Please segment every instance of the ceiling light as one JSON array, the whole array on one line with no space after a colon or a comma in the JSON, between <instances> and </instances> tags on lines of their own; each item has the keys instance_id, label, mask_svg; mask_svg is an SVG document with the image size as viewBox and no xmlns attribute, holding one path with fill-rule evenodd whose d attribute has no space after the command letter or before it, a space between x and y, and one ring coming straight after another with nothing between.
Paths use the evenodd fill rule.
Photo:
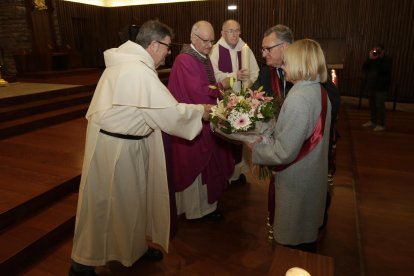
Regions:
<instances>
[{"instance_id":1,"label":"ceiling light","mask_svg":"<svg viewBox=\"0 0 414 276\"><path fill-rule=\"evenodd\" d=\"M228 10L237 10L237 5L229 5L228 8Z\"/></svg>"},{"instance_id":2,"label":"ceiling light","mask_svg":"<svg viewBox=\"0 0 414 276\"><path fill-rule=\"evenodd\" d=\"M140 5L157 4L176 3L181 2L202 1L206 1L204 0L63 0L66 1L75 2L83 4L87 4L99 6L104 7L114 7L129 6Z\"/></svg>"}]
</instances>

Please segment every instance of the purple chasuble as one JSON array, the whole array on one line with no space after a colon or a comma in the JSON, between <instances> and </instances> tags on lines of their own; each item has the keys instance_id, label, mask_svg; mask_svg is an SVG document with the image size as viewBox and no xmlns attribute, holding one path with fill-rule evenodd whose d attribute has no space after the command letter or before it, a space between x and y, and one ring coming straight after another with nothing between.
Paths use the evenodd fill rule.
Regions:
<instances>
[{"instance_id":1,"label":"purple chasuble","mask_svg":"<svg viewBox=\"0 0 414 276\"><path fill-rule=\"evenodd\" d=\"M229 143L219 138L212 133L209 122L203 122L203 128L201 134L192 141L188 141L177 137L171 136L171 178L176 192L181 192L192 184L201 172L202 178L202 182L207 185L208 195L208 202L213 203L218 200L220 196L223 192L234 169L234 161L230 152ZM170 74L168 86L169 89L178 102L192 104L211 104L215 105L217 100L221 95L219 91L209 88L209 85L215 84L213 69L210 60L202 57L191 49L189 52L180 54L176 58Z\"/></svg>"},{"instance_id":2,"label":"purple chasuble","mask_svg":"<svg viewBox=\"0 0 414 276\"><path fill-rule=\"evenodd\" d=\"M228 49L219 44L219 55L218 66L219 70L225 73L229 73L233 72L231 59L230 52ZM239 69L241 69L241 51L238 51L237 53Z\"/></svg>"}]
</instances>

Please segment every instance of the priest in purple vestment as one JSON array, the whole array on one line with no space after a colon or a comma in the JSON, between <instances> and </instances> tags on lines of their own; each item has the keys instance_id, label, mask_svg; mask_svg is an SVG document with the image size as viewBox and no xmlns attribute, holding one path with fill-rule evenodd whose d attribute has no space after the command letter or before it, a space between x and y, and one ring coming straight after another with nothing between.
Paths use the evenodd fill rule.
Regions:
<instances>
[{"instance_id":1,"label":"priest in purple vestment","mask_svg":"<svg viewBox=\"0 0 414 276\"><path fill-rule=\"evenodd\" d=\"M225 189L229 178L232 174L234 169L234 161L230 150L229 143L213 134L208 122L203 122L203 129L201 134L191 142L180 138L170 136L171 148L171 156L170 160L171 178L176 193L177 215L185 213L186 219L195 219L204 217L212 219L218 219L222 216L217 210L217 202ZM214 43L214 30L210 23L205 21L199 21L193 25L191 32L191 46L182 53L176 57L169 79L168 88L179 103L216 104L217 100L221 95L219 91L208 86L213 85L223 88L229 88L229 78L224 79L220 82L216 81L211 63L208 55Z\"/></svg>"}]
</instances>

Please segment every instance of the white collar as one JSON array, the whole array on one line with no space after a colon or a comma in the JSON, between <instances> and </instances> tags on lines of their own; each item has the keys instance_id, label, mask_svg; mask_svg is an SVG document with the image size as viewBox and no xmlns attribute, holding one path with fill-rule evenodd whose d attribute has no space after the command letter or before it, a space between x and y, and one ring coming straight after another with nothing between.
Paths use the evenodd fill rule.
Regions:
<instances>
[{"instance_id":1,"label":"white collar","mask_svg":"<svg viewBox=\"0 0 414 276\"><path fill-rule=\"evenodd\" d=\"M190 44L193 49L200 55L205 58L207 58L207 56L201 53L197 50L196 49L193 44Z\"/></svg>"},{"instance_id":2,"label":"white collar","mask_svg":"<svg viewBox=\"0 0 414 276\"><path fill-rule=\"evenodd\" d=\"M217 43L225 48L230 50L241 51L241 50L245 43L240 37L239 40L235 47L234 48L230 47L223 37L221 37Z\"/></svg>"}]
</instances>

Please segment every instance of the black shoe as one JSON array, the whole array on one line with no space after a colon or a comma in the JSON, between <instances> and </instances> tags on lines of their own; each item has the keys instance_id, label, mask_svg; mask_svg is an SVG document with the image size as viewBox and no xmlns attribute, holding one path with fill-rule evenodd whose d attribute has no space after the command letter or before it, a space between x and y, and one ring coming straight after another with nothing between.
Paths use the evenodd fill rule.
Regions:
<instances>
[{"instance_id":1,"label":"black shoe","mask_svg":"<svg viewBox=\"0 0 414 276\"><path fill-rule=\"evenodd\" d=\"M247 182L246 178L244 174L240 174L239 178L236 180L230 182L231 185L243 185L247 183Z\"/></svg>"},{"instance_id":2,"label":"black shoe","mask_svg":"<svg viewBox=\"0 0 414 276\"><path fill-rule=\"evenodd\" d=\"M163 254L160 250L152 248L149 248L143 256L142 258L147 260L154 261L161 261L163 258Z\"/></svg>"},{"instance_id":3,"label":"black shoe","mask_svg":"<svg viewBox=\"0 0 414 276\"><path fill-rule=\"evenodd\" d=\"M247 180L245 175L243 174L241 174L238 180L239 184L243 185L247 183Z\"/></svg>"},{"instance_id":4,"label":"black shoe","mask_svg":"<svg viewBox=\"0 0 414 276\"><path fill-rule=\"evenodd\" d=\"M68 275L71 276L97 276L97 275L94 270L91 270L79 272L74 270L72 266L71 265Z\"/></svg>"},{"instance_id":5,"label":"black shoe","mask_svg":"<svg viewBox=\"0 0 414 276\"><path fill-rule=\"evenodd\" d=\"M223 217L222 213L216 210L202 217L205 219L215 221L221 220Z\"/></svg>"}]
</instances>

